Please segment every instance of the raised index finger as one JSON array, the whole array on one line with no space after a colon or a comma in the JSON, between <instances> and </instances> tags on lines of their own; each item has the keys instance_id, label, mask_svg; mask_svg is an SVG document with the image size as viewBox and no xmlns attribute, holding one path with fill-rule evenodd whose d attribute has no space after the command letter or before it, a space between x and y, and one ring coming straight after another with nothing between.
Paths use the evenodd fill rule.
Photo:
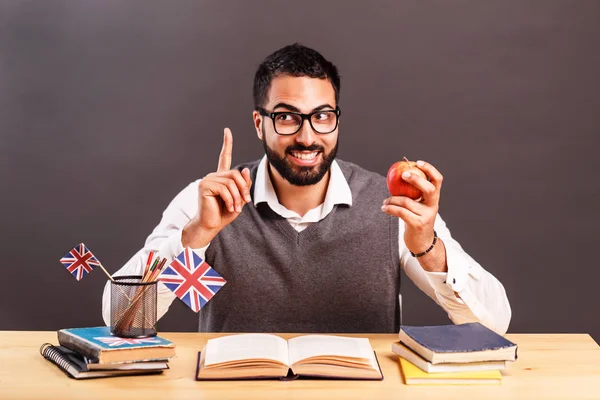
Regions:
<instances>
[{"instance_id":1,"label":"raised index finger","mask_svg":"<svg viewBox=\"0 0 600 400\"><path fill-rule=\"evenodd\" d=\"M223 144L219 159L217 172L229 170L231 168L232 150L233 141L232 134L229 128L225 128L224 133Z\"/></svg>"}]
</instances>

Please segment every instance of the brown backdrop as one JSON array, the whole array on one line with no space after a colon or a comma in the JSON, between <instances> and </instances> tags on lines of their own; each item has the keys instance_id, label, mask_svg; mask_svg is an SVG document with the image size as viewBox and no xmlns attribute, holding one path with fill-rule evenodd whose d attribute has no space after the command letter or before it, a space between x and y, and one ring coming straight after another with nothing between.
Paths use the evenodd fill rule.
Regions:
<instances>
[{"instance_id":1,"label":"brown backdrop","mask_svg":"<svg viewBox=\"0 0 600 400\"><path fill-rule=\"evenodd\" d=\"M600 125L600 2L592 0L486 1L306 1L299 3L271 1L79 1L75 0L29 1L8 0L0 2L0 153L2 252L2 289L0 293L0 329L50 329L101 324L100 304L105 277L99 270L77 283L57 261L74 244L84 241L111 272L117 270L143 243L170 200L183 186L215 169L224 125L234 132L234 163L258 158L263 151L253 132L251 120L251 84L256 65L272 50L296 41L316 48L337 64L342 74L340 157L383 174L401 156L431 160L446 176L440 211L456 238L477 260L504 283L514 311L510 332L589 332L600 340L597 288L600 279L597 238L600 159L597 154ZM448 319L436 305L410 283L403 284L405 324L447 323ZM196 315L177 301L158 328L163 330L196 329Z\"/></svg>"}]
</instances>

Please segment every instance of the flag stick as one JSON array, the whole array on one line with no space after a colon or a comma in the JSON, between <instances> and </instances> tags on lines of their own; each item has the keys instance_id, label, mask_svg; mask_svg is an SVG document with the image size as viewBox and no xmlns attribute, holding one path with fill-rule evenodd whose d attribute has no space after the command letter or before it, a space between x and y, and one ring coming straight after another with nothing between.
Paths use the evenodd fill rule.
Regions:
<instances>
[{"instance_id":1,"label":"flag stick","mask_svg":"<svg viewBox=\"0 0 600 400\"><path fill-rule=\"evenodd\" d=\"M100 268L101 268L111 281L114 282L114 279L112 277L106 270L100 262L99 264Z\"/></svg>"}]
</instances>

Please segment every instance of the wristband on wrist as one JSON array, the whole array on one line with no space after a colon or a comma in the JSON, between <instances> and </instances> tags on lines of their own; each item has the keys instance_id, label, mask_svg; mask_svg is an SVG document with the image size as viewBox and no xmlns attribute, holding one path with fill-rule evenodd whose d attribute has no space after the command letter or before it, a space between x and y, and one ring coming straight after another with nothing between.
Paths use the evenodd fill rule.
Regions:
<instances>
[{"instance_id":1,"label":"wristband on wrist","mask_svg":"<svg viewBox=\"0 0 600 400\"><path fill-rule=\"evenodd\" d=\"M416 254L409 250L410 254L414 257L416 258L424 256L426 254L431 251L434 247L437 241L437 234L435 230L434 231L434 236L433 241L430 247L426 250L420 253Z\"/></svg>"}]
</instances>

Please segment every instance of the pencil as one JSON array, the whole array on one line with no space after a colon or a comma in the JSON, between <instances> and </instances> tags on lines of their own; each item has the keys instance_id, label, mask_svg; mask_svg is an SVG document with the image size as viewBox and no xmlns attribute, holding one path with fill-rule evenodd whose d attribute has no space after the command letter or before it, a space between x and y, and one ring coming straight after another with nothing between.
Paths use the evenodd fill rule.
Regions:
<instances>
[{"instance_id":1,"label":"pencil","mask_svg":"<svg viewBox=\"0 0 600 400\"><path fill-rule=\"evenodd\" d=\"M148 274L143 278L142 282L148 282L150 277L152 276L153 272L157 265L160 258L161 257L157 257L154 261L148 272Z\"/></svg>"},{"instance_id":2,"label":"pencil","mask_svg":"<svg viewBox=\"0 0 600 400\"><path fill-rule=\"evenodd\" d=\"M154 251L150 251L148 256L144 271L143 276L145 278L148 272L155 252Z\"/></svg>"},{"instance_id":3,"label":"pencil","mask_svg":"<svg viewBox=\"0 0 600 400\"><path fill-rule=\"evenodd\" d=\"M165 257L164 259L162 259L158 266L156 268L153 275L152 275L150 280L151 282L156 280L162 271L163 268L167 260Z\"/></svg>"}]
</instances>

